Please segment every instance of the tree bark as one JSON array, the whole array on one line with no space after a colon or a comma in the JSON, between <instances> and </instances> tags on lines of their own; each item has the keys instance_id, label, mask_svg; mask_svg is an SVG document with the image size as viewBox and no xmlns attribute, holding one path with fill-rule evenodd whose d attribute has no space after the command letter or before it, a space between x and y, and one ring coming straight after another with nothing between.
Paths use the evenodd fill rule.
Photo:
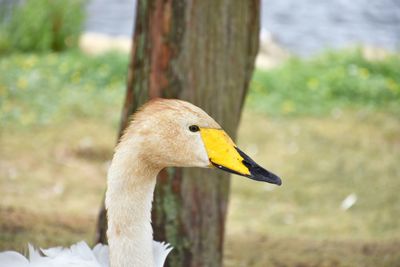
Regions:
<instances>
[{"instance_id":1,"label":"tree bark","mask_svg":"<svg viewBox=\"0 0 400 267\"><path fill-rule=\"evenodd\" d=\"M231 137L235 138L242 108L251 76L258 48L260 0L138 0L136 23L128 76L126 96L122 114L120 134L126 126L132 113L150 98L160 97L167 98L177 98L187 100L202 108L218 121ZM158 178L154 201L152 218L155 240L167 241L175 247L168 259L167 266L197 267L204 266L222 266L224 229L229 189L229 175L217 170L170 168L161 172ZM104 208L99 217L98 240L105 243L106 218Z\"/></svg>"}]
</instances>

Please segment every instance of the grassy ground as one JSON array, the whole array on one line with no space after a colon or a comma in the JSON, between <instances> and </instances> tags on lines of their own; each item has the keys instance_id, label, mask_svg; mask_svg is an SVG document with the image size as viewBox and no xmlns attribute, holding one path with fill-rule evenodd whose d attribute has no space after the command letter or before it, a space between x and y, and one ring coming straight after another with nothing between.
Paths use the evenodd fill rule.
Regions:
<instances>
[{"instance_id":1,"label":"grassy ground","mask_svg":"<svg viewBox=\"0 0 400 267\"><path fill-rule=\"evenodd\" d=\"M1 140L0 165L0 190L1 194L0 215L0 249L13 248L20 250L29 242L43 246L62 244L67 245L80 239L93 240L95 221L105 186L105 182L107 163L110 159L115 138L115 129L109 125L105 125L100 121L87 120L83 119L66 124L61 124L35 128L28 132L20 129L3 131Z\"/></svg>"},{"instance_id":2,"label":"grassy ground","mask_svg":"<svg viewBox=\"0 0 400 267\"><path fill-rule=\"evenodd\" d=\"M227 266L400 266L400 198L398 194L400 187L400 149L400 127L399 118L392 115L349 111L337 118L332 116L316 117L270 118L252 113L245 113L239 135L239 144L259 161L282 176L284 182L282 187L276 187L265 184L255 184L239 177L233 177L234 182L228 224L227 247ZM345 210L340 208L342 200L352 193L357 194L358 200L352 208Z\"/></svg>"},{"instance_id":3,"label":"grassy ground","mask_svg":"<svg viewBox=\"0 0 400 267\"><path fill-rule=\"evenodd\" d=\"M353 107L345 102L345 96L313 99L312 90L307 90L306 73L320 77L317 72L301 71L311 69L315 62L299 62L299 79L290 62L281 68L255 77L253 86L239 132L239 146L258 161L283 177L284 186L278 187L252 182L240 177L233 177L233 182L226 238L226 266L311 266L400 266L400 197L398 193L400 186L400 130L397 91L379 92L384 100L374 102L362 92L349 102L357 104ZM65 54L16 55L0 59L0 77L0 235L0 250L11 249L23 250L28 242L41 246L67 245L82 239L93 241L95 220L105 186L106 167L111 157L116 134L124 87L124 75L127 62L125 58L115 54L93 59L74 52ZM394 82L393 88L399 85L399 74L393 70L393 63L391 59L370 66L368 79ZM275 86L269 75L277 72L299 82L295 84L300 93L288 101ZM347 210L340 209L341 202L350 194L355 194L358 199L354 206ZM360 58L340 66L339 59L348 55L338 53L330 63L348 69L348 64L360 65ZM362 90L361 81L348 82L348 90ZM323 85L331 85L330 80L321 80ZM254 82L262 84L255 89Z\"/></svg>"}]
</instances>

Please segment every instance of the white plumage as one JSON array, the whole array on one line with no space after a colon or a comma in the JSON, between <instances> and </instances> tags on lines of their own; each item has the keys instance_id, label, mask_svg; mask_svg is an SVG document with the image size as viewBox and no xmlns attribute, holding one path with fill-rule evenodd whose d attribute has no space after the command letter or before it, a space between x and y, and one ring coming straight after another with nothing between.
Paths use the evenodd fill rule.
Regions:
<instances>
[{"instance_id":1,"label":"white plumage","mask_svg":"<svg viewBox=\"0 0 400 267\"><path fill-rule=\"evenodd\" d=\"M73 245L69 248L55 247L53 248L36 250L32 245L28 244L29 253L28 258L18 252L12 251L7 251L0 253L0 267L72 267L109 267L109 250L107 245L97 244L92 250L83 240ZM162 267L169 252L173 249L168 243L153 241L153 251L155 267Z\"/></svg>"}]
</instances>

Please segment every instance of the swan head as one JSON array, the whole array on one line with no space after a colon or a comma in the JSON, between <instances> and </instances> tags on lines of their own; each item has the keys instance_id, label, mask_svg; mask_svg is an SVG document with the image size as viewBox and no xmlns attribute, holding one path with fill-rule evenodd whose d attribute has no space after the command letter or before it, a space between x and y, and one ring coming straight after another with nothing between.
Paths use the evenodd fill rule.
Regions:
<instances>
[{"instance_id":1,"label":"swan head","mask_svg":"<svg viewBox=\"0 0 400 267\"><path fill-rule=\"evenodd\" d=\"M134 114L132 121L122 137L120 144L132 144L123 146L136 152L141 160L157 168L174 167L193 167L216 168L232 173L247 177L254 180L263 181L279 185L282 179L258 165L252 159L239 149L217 122L201 109L185 101L172 99L155 99L144 105L139 111Z\"/></svg>"}]
</instances>

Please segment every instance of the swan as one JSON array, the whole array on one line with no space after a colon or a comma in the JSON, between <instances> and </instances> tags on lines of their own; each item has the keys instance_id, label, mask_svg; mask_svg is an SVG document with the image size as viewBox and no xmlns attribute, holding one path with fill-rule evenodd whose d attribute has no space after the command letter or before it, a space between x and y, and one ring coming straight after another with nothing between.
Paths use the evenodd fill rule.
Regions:
<instances>
[{"instance_id":1,"label":"swan","mask_svg":"<svg viewBox=\"0 0 400 267\"><path fill-rule=\"evenodd\" d=\"M261 167L237 147L221 126L204 111L190 103L180 100L155 99L150 101L134 114L130 124L125 131L116 147L114 155L108 172L106 196L105 200L108 216L108 229L107 234L109 246L98 244L92 249L84 242L80 242L68 248L59 247L47 249L36 250L29 244L29 258L17 252L9 251L0 253L0 267L65 267L133 267L162 267L168 254L173 249L169 244L153 241L153 235L151 223L151 209L157 174L165 167L192 167L215 168L255 180L281 185L281 178Z\"/></svg>"}]
</instances>

